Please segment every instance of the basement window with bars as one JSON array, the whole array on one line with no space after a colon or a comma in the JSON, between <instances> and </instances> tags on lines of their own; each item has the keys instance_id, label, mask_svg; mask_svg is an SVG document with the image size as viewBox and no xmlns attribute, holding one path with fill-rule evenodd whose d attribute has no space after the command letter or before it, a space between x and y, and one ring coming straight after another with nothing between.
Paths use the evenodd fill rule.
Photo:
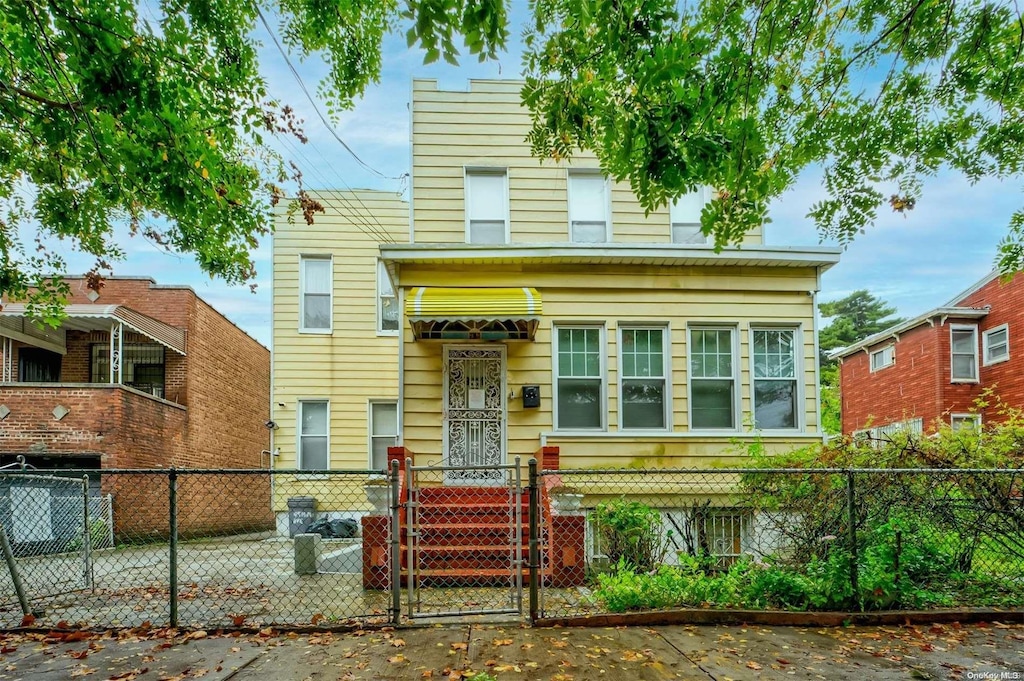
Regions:
<instances>
[{"instance_id":1,"label":"basement window with bars","mask_svg":"<svg viewBox=\"0 0 1024 681\"><path fill-rule=\"evenodd\" d=\"M165 348L157 344L132 343L123 345L122 362L122 384L161 398L165 397ZM110 383L110 348L108 344L92 344L90 348L90 382L95 383Z\"/></svg>"}]
</instances>

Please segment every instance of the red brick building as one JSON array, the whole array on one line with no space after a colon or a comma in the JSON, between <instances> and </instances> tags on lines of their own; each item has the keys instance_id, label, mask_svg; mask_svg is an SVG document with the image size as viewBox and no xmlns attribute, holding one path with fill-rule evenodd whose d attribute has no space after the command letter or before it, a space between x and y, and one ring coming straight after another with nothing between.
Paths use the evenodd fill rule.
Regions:
<instances>
[{"instance_id":1,"label":"red brick building","mask_svg":"<svg viewBox=\"0 0 1024 681\"><path fill-rule=\"evenodd\" d=\"M940 421L959 428L998 419L995 404L979 411L975 402L985 389L991 389L1007 405L1024 407L1024 352L1014 348L1024 335L1024 273L1017 273L1007 282L993 272L943 306L892 327L834 354L841 361L842 434L855 435L867 432L876 436L895 430L934 431Z\"/></svg>"},{"instance_id":2,"label":"red brick building","mask_svg":"<svg viewBox=\"0 0 1024 681\"><path fill-rule=\"evenodd\" d=\"M261 468L269 465L269 351L197 296L188 286L162 286L147 278L109 278L98 292L88 289L85 279L71 279L66 321L57 329L40 329L29 320L23 305L5 302L0 313L0 463L11 463L19 454L37 468ZM195 528L225 529L269 517L269 482L254 477L242 496L251 495L252 508L239 506L238 494L224 494L214 488L196 497L179 497ZM122 509L114 517L120 531L128 530L129 517L141 529L160 523L145 521L138 487L120 492ZM115 508L119 504L118 493L104 475L103 491L115 493ZM156 515L162 513L162 503L149 499ZM188 484L198 494L202 485Z\"/></svg>"}]
</instances>

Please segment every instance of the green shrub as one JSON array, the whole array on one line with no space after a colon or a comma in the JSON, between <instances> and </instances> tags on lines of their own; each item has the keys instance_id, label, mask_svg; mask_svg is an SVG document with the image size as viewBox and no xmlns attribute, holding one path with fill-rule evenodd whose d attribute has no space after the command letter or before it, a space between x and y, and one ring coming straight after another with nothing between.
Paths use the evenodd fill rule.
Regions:
<instances>
[{"instance_id":1,"label":"green shrub","mask_svg":"<svg viewBox=\"0 0 1024 681\"><path fill-rule=\"evenodd\" d=\"M603 502L597 505L592 517L604 553L612 565L623 564L638 572L651 572L663 560L667 546L667 538L661 536L661 516L659 512L643 503L622 498Z\"/></svg>"}]
</instances>

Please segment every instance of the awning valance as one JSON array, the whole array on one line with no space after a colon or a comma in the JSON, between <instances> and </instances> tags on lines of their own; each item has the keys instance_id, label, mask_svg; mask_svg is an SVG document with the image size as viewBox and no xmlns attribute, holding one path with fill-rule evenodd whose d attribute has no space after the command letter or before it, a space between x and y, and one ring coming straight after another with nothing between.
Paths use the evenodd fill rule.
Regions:
<instances>
[{"instance_id":1,"label":"awning valance","mask_svg":"<svg viewBox=\"0 0 1024 681\"><path fill-rule=\"evenodd\" d=\"M415 287L407 294L405 312L417 339L533 340L542 310L541 296L536 289L526 287L516 288L471 288Z\"/></svg>"}]
</instances>

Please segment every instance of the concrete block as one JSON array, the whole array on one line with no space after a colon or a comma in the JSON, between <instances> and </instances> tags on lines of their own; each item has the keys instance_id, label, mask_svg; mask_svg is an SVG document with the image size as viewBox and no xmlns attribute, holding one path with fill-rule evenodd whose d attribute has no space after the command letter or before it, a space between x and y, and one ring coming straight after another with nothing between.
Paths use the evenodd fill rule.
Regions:
<instances>
[{"instance_id":1,"label":"concrete block","mask_svg":"<svg viewBox=\"0 0 1024 681\"><path fill-rule=\"evenodd\" d=\"M317 574L318 570L318 565L321 549L322 538L317 534L297 534L294 538L294 570L296 574L303 575Z\"/></svg>"}]
</instances>

